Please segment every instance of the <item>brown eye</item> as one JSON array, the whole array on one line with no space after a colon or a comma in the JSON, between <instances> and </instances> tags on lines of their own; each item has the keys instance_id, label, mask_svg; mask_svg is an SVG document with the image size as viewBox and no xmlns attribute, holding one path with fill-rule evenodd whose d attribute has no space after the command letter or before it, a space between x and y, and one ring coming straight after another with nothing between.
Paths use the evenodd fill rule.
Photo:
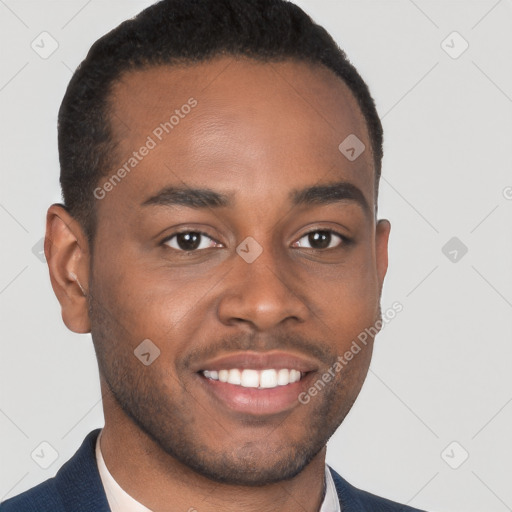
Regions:
<instances>
[{"instance_id":1,"label":"brown eye","mask_svg":"<svg viewBox=\"0 0 512 512\"><path fill-rule=\"evenodd\" d=\"M186 251L191 252L200 249L204 249L217 246L217 242L204 233L195 231L187 231L185 232L176 233L167 238L164 242L165 244L174 249L180 251Z\"/></svg>"},{"instance_id":2,"label":"brown eye","mask_svg":"<svg viewBox=\"0 0 512 512\"><path fill-rule=\"evenodd\" d=\"M349 240L347 238L331 230L317 230L308 233L299 239L297 243L299 247L303 247L318 250L335 248L343 244L341 243Z\"/></svg>"}]
</instances>

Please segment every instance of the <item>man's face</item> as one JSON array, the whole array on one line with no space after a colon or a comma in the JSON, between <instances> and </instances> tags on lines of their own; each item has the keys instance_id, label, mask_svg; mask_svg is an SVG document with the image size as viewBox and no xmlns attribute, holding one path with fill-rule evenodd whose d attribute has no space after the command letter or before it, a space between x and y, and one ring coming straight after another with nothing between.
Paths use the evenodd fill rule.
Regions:
<instances>
[{"instance_id":1,"label":"man's face","mask_svg":"<svg viewBox=\"0 0 512 512\"><path fill-rule=\"evenodd\" d=\"M167 453L188 467L213 480L250 485L261 485L293 477L318 454L347 414L362 385L370 362L372 343L368 344L305 404L297 399L329 371L361 332L378 320L380 292L387 264L386 252L389 224L374 222L374 169L367 129L356 103L345 84L326 69L293 62L267 64L224 58L180 69L164 67L128 73L115 88L112 98L116 164L97 185L109 190L97 204L97 228L89 285L91 327L101 373L122 410ZM337 147L353 133L367 148L352 162ZM345 183L330 194L299 194L306 188ZM124 165L127 172L111 188L102 185ZM210 189L203 201L192 198L191 189ZM150 356L136 357L134 352L144 339ZM142 362L154 356L153 344L161 353L149 366ZM287 383L298 374L284 370L301 371L301 381Z\"/></svg>"}]
</instances>

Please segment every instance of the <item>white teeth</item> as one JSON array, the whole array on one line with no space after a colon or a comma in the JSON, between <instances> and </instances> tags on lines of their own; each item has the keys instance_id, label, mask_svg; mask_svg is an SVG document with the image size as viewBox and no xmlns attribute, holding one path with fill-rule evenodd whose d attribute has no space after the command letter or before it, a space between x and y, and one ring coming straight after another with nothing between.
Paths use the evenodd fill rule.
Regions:
<instances>
[{"instance_id":1,"label":"white teeth","mask_svg":"<svg viewBox=\"0 0 512 512\"><path fill-rule=\"evenodd\" d=\"M286 385L290 382L289 377L289 370L287 369L281 369L278 371L277 378L277 384L280 385Z\"/></svg>"},{"instance_id":2,"label":"white teeth","mask_svg":"<svg viewBox=\"0 0 512 512\"><path fill-rule=\"evenodd\" d=\"M257 388L259 385L259 374L257 370L252 370L246 369L242 371L241 378L241 386L246 387Z\"/></svg>"},{"instance_id":3,"label":"white teeth","mask_svg":"<svg viewBox=\"0 0 512 512\"><path fill-rule=\"evenodd\" d=\"M202 372L205 377L209 379L240 386L250 388L268 389L286 385L299 381L302 376L300 371L293 369L267 369L261 370L247 369L241 370L236 369L223 369L218 371L214 370L205 370Z\"/></svg>"},{"instance_id":4,"label":"white teeth","mask_svg":"<svg viewBox=\"0 0 512 512\"><path fill-rule=\"evenodd\" d=\"M260 387L263 388L273 388L277 386L277 374L276 370L270 369L266 369L261 372L260 377Z\"/></svg>"},{"instance_id":5,"label":"white teeth","mask_svg":"<svg viewBox=\"0 0 512 512\"><path fill-rule=\"evenodd\" d=\"M231 384L240 385L241 383L241 374L239 370L237 369L233 369L229 371L228 379L227 382Z\"/></svg>"},{"instance_id":6,"label":"white teeth","mask_svg":"<svg viewBox=\"0 0 512 512\"><path fill-rule=\"evenodd\" d=\"M291 383L299 381L301 377L301 375L299 371L295 370L291 369L293 370L290 370L290 381Z\"/></svg>"}]
</instances>

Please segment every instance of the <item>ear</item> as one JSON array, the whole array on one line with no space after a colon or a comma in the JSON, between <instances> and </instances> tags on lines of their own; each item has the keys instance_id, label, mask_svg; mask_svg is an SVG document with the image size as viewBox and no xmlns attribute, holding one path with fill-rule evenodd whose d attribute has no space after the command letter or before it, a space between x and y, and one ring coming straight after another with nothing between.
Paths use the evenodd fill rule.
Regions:
<instances>
[{"instance_id":1,"label":"ear","mask_svg":"<svg viewBox=\"0 0 512 512\"><path fill-rule=\"evenodd\" d=\"M376 264L379 289L379 297L382 290L383 283L388 267L388 243L391 226L390 222L386 219L382 219L377 222L376 229Z\"/></svg>"},{"instance_id":2,"label":"ear","mask_svg":"<svg viewBox=\"0 0 512 512\"><path fill-rule=\"evenodd\" d=\"M44 247L45 255L49 268L50 278L53 290L61 306L63 321L70 330L77 333L90 333L90 323L88 311L88 300L89 266L90 256L87 238L78 222L70 215L62 205L54 204L48 209L46 223L46 235Z\"/></svg>"}]
</instances>

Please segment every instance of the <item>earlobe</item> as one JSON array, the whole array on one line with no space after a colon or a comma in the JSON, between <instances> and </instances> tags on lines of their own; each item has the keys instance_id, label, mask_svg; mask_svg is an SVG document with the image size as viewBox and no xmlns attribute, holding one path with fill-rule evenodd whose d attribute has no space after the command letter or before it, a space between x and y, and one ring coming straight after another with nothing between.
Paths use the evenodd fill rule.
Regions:
<instances>
[{"instance_id":1,"label":"earlobe","mask_svg":"<svg viewBox=\"0 0 512 512\"><path fill-rule=\"evenodd\" d=\"M76 220L72 217L62 205L54 204L48 210L46 222L45 254L48 265L52 287L61 306L63 322L72 332L83 333L90 332L90 323L88 311L87 286L89 279L89 251L88 242L83 230Z\"/></svg>"},{"instance_id":2,"label":"earlobe","mask_svg":"<svg viewBox=\"0 0 512 512\"><path fill-rule=\"evenodd\" d=\"M382 219L377 222L376 231L376 255L377 273L379 284L379 290L382 290L383 282L387 271L388 263L388 243L391 226L390 222L386 219Z\"/></svg>"}]
</instances>

